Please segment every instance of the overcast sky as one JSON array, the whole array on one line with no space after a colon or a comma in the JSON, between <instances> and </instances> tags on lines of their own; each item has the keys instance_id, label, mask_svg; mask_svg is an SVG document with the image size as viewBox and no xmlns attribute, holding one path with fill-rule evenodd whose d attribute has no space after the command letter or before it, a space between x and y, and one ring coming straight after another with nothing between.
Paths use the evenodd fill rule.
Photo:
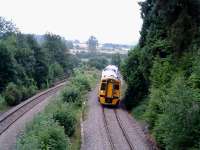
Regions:
<instances>
[{"instance_id":1,"label":"overcast sky","mask_svg":"<svg viewBox=\"0 0 200 150\"><path fill-rule=\"evenodd\" d=\"M138 0L0 0L1 4L0 15L4 17L8 20L12 20L22 32L26 33L43 34L47 32L51 32L63 36L67 39L78 39L82 41L86 41L90 35L96 36L100 43L106 42L121 43L128 44L137 42L139 38L139 32L142 25L142 21L140 15L140 8L138 4Z\"/></svg>"}]
</instances>

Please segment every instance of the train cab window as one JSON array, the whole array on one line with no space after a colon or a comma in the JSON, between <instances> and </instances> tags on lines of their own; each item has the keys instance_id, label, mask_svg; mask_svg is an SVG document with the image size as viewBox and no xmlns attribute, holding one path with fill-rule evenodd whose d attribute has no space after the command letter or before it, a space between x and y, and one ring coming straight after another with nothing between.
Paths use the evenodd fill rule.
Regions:
<instances>
[{"instance_id":1,"label":"train cab window","mask_svg":"<svg viewBox=\"0 0 200 150\"><path fill-rule=\"evenodd\" d=\"M114 87L115 90L119 90L119 85L117 84L115 84Z\"/></svg>"},{"instance_id":2,"label":"train cab window","mask_svg":"<svg viewBox=\"0 0 200 150\"><path fill-rule=\"evenodd\" d=\"M102 83L101 86L101 90L106 90L106 83Z\"/></svg>"}]
</instances>

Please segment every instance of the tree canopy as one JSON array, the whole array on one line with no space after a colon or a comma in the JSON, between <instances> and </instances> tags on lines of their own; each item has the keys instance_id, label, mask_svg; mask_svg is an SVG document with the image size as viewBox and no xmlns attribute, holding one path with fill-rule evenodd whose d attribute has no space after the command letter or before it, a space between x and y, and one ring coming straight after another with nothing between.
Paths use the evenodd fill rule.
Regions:
<instances>
[{"instance_id":1,"label":"tree canopy","mask_svg":"<svg viewBox=\"0 0 200 150\"><path fill-rule=\"evenodd\" d=\"M200 57L200 41L200 0L146 0L140 3L141 9L141 16L143 20L143 24L141 32L141 37L138 46L129 52L128 57L122 65L122 73L128 85L128 88L126 92L126 97L124 102L128 109L132 109L135 106L138 111L140 107L145 107L141 117L148 122L151 130L159 145L163 149L173 150L177 149L200 149L200 135L200 121L199 117L200 113L200 85L199 71L200 65L199 61Z\"/></svg>"},{"instance_id":2,"label":"tree canopy","mask_svg":"<svg viewBox=\"0 0 200 150\"><path fill-rule=\"evenodd\" d=\"M55 80L64 78L65 77L72 73L74 67L78 65L79 62L78 59L71 55L68 51L65 40L61 36L50 33L44 34L44 40L41 45L36 40L34 35L20 33L12 22L8 21L1 17L0 18L0 59L0 94L5 96L5 98L9 105L13 105L17 104L21 101L32 95L37 91L35 90L51 86ZM16 91L12 89L17 88Z\"/></svg>"}]
</instances>

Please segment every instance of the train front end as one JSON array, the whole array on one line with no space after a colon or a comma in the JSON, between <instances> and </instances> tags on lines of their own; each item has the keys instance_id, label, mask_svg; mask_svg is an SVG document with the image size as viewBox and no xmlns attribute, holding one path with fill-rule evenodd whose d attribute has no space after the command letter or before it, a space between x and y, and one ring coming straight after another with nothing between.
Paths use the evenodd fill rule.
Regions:
<instances>
[{"instance_id":1,"label":"train front end","mask_svg":"<svg viewBox=\"0 0 200 150\"><path fill-rule=\"evenodd\" d=\"M104 69L103 73L102 71L102 76L99 88L99 102L104 105L111 105L115 106L119 104L120 103L120 99L121 83L118 73L118 70L116 69L112 69L108 68L110 69Z\"/></svg>"}]
</instances>

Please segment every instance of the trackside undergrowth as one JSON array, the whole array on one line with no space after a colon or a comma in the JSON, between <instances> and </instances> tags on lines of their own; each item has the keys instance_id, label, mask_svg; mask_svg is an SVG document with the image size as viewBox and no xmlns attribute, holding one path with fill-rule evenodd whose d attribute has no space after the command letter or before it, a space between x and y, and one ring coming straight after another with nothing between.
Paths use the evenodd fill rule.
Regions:
<instances>
[{"instance_id":1,"label":"trackside undergrowth","mask_svg":"<svg viewBox=\"0 0 200 150\"><path fill-rule=\"evenodd\" d=\"M86 100L87 93L93 88L97 81L98 77L98 72L94 69L84 67L75 70L73 76L69 80L69 82L61 93L57 96L55 100L48 104L44 111L34 118L34 120L28 124L26 128L24 133L18 137L16 147L17 150L25 150L29 149L36 150L45 150L49 149L53 150L80 149L81 142L80 121L84 107L83 105Z\"/></svg>"}]
</instances>

